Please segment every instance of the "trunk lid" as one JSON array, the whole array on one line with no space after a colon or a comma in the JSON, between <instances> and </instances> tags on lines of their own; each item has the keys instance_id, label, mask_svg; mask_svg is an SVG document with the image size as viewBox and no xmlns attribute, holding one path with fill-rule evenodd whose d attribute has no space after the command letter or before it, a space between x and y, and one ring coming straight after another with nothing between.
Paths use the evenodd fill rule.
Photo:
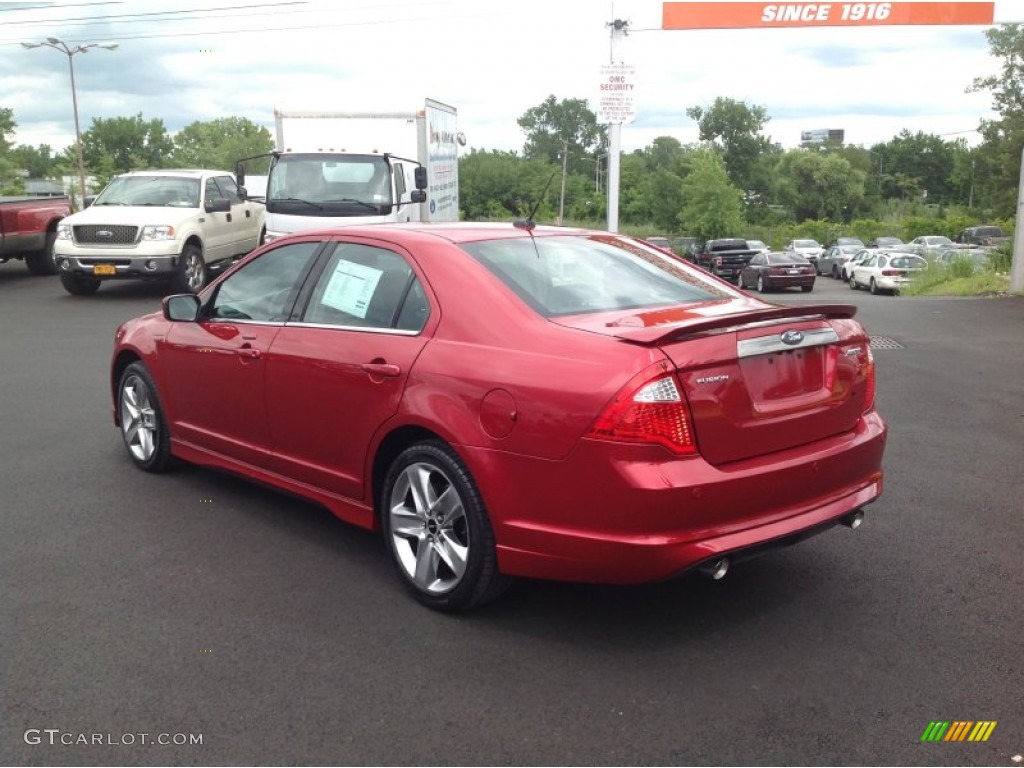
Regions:
<instances>
[{"instance_id":1,"label":"trunk lid","mask_svg":"<svg viewBox=\"0 0 1024 768\"><path fill-rule=\"evenodd\" d=\"M851 318L857 309L850 305L806 305L798 307L778 307L743 299L622 316L560 318L561 323L614 336L624 342L659 347L675 365L677 376L690 406L698 449L707 462L718 465L778 452L853 430L865 410L870 363L869 340L861 325Z\"/></svg>"}]
</instances>

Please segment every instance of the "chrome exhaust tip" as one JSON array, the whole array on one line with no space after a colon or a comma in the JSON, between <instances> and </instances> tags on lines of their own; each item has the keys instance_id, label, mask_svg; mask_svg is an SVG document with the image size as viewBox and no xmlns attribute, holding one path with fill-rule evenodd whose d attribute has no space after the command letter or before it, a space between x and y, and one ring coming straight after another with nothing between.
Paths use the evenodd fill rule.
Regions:
<instances>
[{"instance_id":1,"label":"chrome exhaust tip","mask_svg":"<svg viewBox=\"0 0 1024 768\"><path fill-rule=\"evenodd\" d=\"M859 509L846 515L841 520L842 524L852 529L857 529L863 524L865 515L863 510Z\"/></svg>"},{"instance_id":2,"label":"chrome exhaust tip","mask_svg":"<svg viewBox=\"0 0 1024 768\"><path fill-rule=\"evenodd\" d=\"M699 570L704 575L714 580L720 580L725 577L729 569L730 563L729 558L721 558L700 566Z\"/></svg>"}]
</instances>

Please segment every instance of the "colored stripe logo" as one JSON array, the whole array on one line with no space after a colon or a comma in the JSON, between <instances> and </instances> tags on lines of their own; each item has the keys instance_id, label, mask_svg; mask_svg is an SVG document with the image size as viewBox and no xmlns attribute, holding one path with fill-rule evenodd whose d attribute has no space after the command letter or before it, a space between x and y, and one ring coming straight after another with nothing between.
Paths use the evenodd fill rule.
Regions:
<instances>
[{"instance_id":1,"label":"colored stripe logo","mask_svg":"<svg viewBox=\"0 0 1024 768\"><path fill-rule=\"evenodd\" d=\"M967 741L974 742L983 742L988 740L998 721L931 721L924 731L920 740L924 742L950 741L959 742Z\"/></svg>"}]
</instances>

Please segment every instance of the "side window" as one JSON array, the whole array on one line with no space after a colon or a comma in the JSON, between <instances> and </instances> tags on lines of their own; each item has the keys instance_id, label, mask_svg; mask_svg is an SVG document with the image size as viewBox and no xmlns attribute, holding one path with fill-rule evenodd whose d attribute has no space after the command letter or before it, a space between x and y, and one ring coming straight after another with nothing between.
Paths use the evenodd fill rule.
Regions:
<instances>
[{"instance_id":1,"label":"side window","mask_svg":"<svg viewBox=\"0 0 1024 768\"><path fill-rule=\"evenodd\" d=\"M302 318L302 322L360 328L420 330L425 322L428 309L423 291L410 266L402 256L384 249L353 243L340 243L332 255L312 292L309 303Z\"/></svg>"},{"instance_id":2,"label":"side window","mask_svg":"<svg viewBox=\"0 0 1024 768\"><path fill-rule=\"evenodd\" d=\"M238 192L238 188L236 182L229 176L225 175L216 177L216 182L221 192L222 196L228 198L233 205L243 202Z\"/></svg>"},{"instance_id":3,"label":"side window","mask_svg":"<svg viewBox=\"0 0 1024 768\"><path fill-rule=\"evenodd\" d=\"M886 266L887 262L887 258L883 256L882 256L878 258L877 265L879 268L883 268Z\"/></svg>"},{"instance_id":4,"label":"side window","mask_svg":"<svg viewBox=\"0 0 1024 768\"><path fill-rule=\"evenodd\" d=\"M396 193L397 197L396 202L401 199L402 196L407 190L404 172L404 167L402 163L395 163L393 167L393 171L395 179Z\"/></svg>"},{"instance_id":5,"label":"side window","mask_svg":"<svg viewBox=\"0 0 1024 768\"><path fill-rule=\"evenodd\" d=\"M217 185L215 180L211 177L206 180L205 184L203 201L206 203L223 197L222 193Z\"/></svg>"},{"instance_id":6,"label":"side window","mask_svg":"<svg viewBox=\"0 0 1024 768\"><path fill-rule=\"evenodd\" d=\"M754 266L758 266L762 265L766 263L766 256L759 254L751 259L750 265Z\"/></svg>"},{"instance_id":7,"label":"side window","mask_svg":"<svg viewBox=\"0 0 1024 768\"><path fill-rule=\"evenodd\" d=\"M321 246L321 242L303 242L285 245L270 251L242 267L220 284L207 312L207 316L214 319L243 320L266 322L285 322L301 285L301 279Z\"/></svg>"}]
</instances>

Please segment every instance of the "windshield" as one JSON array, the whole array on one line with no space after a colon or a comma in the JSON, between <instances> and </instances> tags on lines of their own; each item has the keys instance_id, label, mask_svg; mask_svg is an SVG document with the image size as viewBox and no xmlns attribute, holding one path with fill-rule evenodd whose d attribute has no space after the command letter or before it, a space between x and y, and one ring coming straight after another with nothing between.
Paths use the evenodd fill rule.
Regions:
<instances>
[{"instance_id":1,"label":"windshield","mask_svg":"<svg viewBox=\"0 0 1024 768\"><path fill-rule=\"evenodd\" d=\"M148 176L134 175L115 177L93 202L93 206L113 205L136 206L154 206L188 208L198 208L200 201L200 180L195 178L160 175Z\"/></svg>"},{"instance_id":2,"label":"windshield","mask_svg":"<svg viewBox=\"0 0 1024 768\"><path fill-rule=\"evenodd\" d=\"M461 246L517 294L521 299L545 317L592 312L663 307L736 297L703 276L702 272L662 252L654 251L609 235L592 235L505 239L466 243Z\"/></svg>"},{"instance_id":3,"label":"windshield","mask_svg":"<svg viewBox=\"0 0 1024 768\"><path fill-rule=\"evenodd\" d=\"M272 167L269 175L266 201L267 211L309 216L361 216L390 213L393 200L390 169L385 158L375 155L342 155L322 153L283 154Z\"/></svg>"}]
</instances>

